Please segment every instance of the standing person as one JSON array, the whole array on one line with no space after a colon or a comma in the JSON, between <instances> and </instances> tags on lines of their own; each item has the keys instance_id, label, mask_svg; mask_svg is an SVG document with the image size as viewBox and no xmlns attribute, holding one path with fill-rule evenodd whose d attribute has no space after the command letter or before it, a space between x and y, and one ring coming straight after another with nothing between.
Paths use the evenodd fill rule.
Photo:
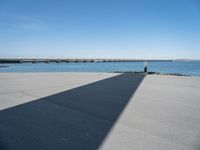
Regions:
<instances>
[{"instance_id":1,"label":"standing person","mask_svg":"<svg viewBox=\"0 0 200 150\"><path fill-rule=\"evenodd\" d=\"M147 61L145 61L144 64L144 73L147 73Z\"/></svg>"}]
</instances>

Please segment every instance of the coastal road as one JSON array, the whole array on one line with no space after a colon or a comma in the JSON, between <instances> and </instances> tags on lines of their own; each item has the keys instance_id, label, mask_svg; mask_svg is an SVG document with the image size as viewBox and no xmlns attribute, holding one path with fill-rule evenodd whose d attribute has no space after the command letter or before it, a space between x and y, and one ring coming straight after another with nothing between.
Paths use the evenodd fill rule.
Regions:
<instances>
[{"instance_id":1,"label":"coastal road","mask_svg":"<svg viewBox=\"0 0 200 150\"><path fill-rule=\"evenodd\" d=\"M106 73L0 73L0 149L3 150L95 150L200 150L200 77L188 77L157 75Z\"/></svg>"}]
</instances>

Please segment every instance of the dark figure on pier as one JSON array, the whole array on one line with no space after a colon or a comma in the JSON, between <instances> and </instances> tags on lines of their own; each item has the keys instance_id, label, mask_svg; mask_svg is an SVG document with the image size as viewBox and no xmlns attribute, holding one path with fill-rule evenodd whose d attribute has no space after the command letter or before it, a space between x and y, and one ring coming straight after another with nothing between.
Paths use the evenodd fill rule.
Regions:
<instances>
[{"instance_id":1,"label":"dark figure on pier","mask_svg":"<svg viewBox=\"0 0 200 150\"><path fill-rule=\"evenodd\" d=\"M147 61L145 61L144 66L144 73L147 73Z\"/></svg>"}]
</instances>

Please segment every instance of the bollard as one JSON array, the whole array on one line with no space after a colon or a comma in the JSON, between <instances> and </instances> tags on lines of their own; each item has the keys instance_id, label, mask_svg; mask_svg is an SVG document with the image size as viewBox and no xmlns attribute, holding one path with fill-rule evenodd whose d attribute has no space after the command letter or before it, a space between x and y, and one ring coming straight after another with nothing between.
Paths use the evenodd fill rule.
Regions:
<instances>
[{"instance_id":1,"label":"bollard","mask_svg":"<svg viewBox=\"0 0 200 150\"><path fill-rule=\"evenodd\" d=\"M144 66L144 73L147 73L147 61L145 61Z\"/></svg>"}]
</instances>

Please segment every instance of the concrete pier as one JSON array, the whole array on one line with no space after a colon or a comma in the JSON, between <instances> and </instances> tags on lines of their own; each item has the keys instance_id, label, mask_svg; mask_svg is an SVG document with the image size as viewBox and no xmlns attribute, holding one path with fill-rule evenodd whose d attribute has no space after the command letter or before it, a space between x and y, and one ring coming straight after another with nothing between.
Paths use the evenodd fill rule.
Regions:
<instances>
[{"instance_id":1,"label":"concrete pier","mask_svg":"<svg viewBox=\"0 0 200 150\"><path fill-rule=\"evenodd\" d=\"M92 63L101 62L143 62L146 60L138 59L94 59L96 58L88 59L43 59L37 58L39 59L33 58L23 58L15 59L17 58L10 59L4 58L6 59L0 59L0 63L46 63L53 62L57 63L66 62L71 63L69 62L73 63L71 62L79 63L83 62L85 63L94 62ZM173 60L147 60L150 62L162 62L171 61Z\"/></svg>"},{"instance_id":2,"label":"concrete pier","mask_svg":"<svg viewBox=\"0 0 200 150\"><path fill-rule=\"evenodd\" d=\"M200 92L200 77L185 77L158 75L107 73L0 73L0 113L0 149L4 150L64 150L127 150L200 150Z\"/></svg>"}]
</instances>

